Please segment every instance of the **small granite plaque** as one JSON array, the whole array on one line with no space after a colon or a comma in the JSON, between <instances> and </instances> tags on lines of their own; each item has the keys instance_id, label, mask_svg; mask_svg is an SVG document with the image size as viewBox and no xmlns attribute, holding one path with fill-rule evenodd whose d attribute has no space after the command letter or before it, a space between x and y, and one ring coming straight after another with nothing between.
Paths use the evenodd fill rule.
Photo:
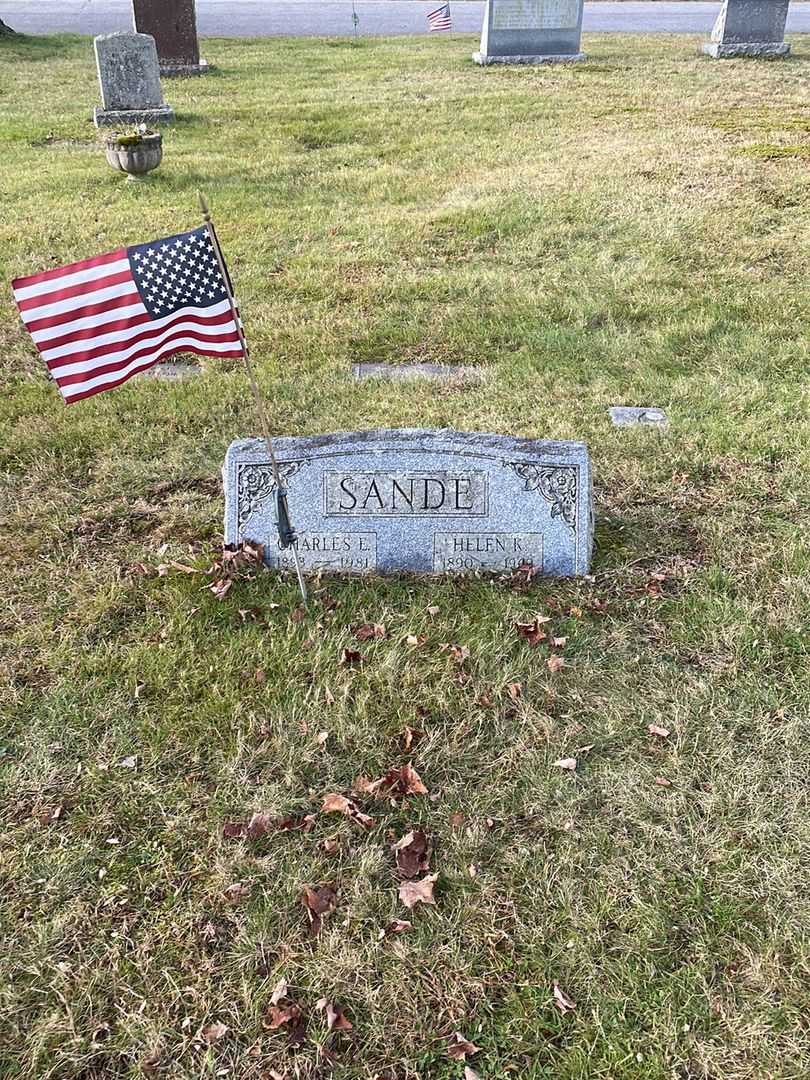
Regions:
<instances>
[{"instance_id":1,"label":"small granite plaque","mask_svg":"<svg viewBox=\"0 0 810 1080\"><path fill-rule=\"evenodd\" d=\"M174 120L174 112L163 100L157 53L153 37L145 34L121 32L97 36L94 40L97 69L103 109L95 109L94 120L96 126L128 126L144 123L149 125Z\"/></svg>"},{"instance_id":2,"label":"small granite plaque","mask_svg":"<svg viewBox=\"0 0 810 1080\"><path fill-rule=\"evenodd\" d=\"M713 29L710 42L704 44L704 52L715 58L730 58L746 56L770 58L788 56L791 46L784 41L785 30L789 7L789 0L724 0Z\"/></svg>"},{"instance_id":3,"label":"small granite plaque","mask_svg":"<svg viewBox=\"0 0 810 1080\"><path fill-rule=\"evenodd\" d=\"M304 569L360 573L467 573L479 570L507 572L526 562L548 576L566 576L588 573L593 537L590 460L583 444L439 430L399 429L334 434L307 438L278 438L273 442L298 539L299 558ZM223 470L226 500L225 542L232 545L247 540L264 544L267 564L276 570L293 567L292 551L279 549L273 514L273 474L262 439L248 439L230 445Z\"/></svg>"},{"instance_id":4,"label":"small granite plaque","mask_svg":"<svg viewBox=\"0 0 810 1080\"><path fill-rule=\"evenodd\" d=\"M577 61L585 58L580 50L583 9L583 0L487 0L479 52L473 54L473 60L478 64L515 63L530 64Z\"/></svg>"}]
</instances>

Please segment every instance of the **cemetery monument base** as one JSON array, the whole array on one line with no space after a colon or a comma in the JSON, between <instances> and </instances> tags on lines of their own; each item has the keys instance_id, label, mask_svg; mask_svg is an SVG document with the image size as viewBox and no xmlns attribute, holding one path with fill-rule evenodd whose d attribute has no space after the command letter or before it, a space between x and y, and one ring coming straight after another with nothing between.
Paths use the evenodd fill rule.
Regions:
<instances>
[{"instance_id":1,"label":"cemetery monument base","mask_svg":"<svg viewBox=\"0 0 810 1080\"><path fill-rule=\"evenodd\" d=\"M483 66L498 64L539 64L572 63L586 59L580 48L583 13L583 0L487 0L482 30L480 50L472 55L473 62Z\"/></svg>"},{"instance_id":2,"label":"cemetery monument base","mask_svg":"<svg viewBox=\"0 0 810 1080\"><path fill-rule=\"evenodd\" d=\"M783 40L789 8L789 0L724 0L711 34L711 41L704 44L702 51L713 58L720 59L740 57L776 58L788 56L791 46Z\"/></svg>"},{"instance_id":3,"label":"cemetery monument base","mask_svg":"<svg viewBox=\"0 0 810 1080\"><path fill-rule=\"evenodd\" d=\"M102 107L94 109L93 119L96 126L126 127L141 124L153 125L173 122L175 113L164 101L160 79L158 59L154 39L147 34L118 32L96 36L94 44Z\"/></svg>"}]
</instances>

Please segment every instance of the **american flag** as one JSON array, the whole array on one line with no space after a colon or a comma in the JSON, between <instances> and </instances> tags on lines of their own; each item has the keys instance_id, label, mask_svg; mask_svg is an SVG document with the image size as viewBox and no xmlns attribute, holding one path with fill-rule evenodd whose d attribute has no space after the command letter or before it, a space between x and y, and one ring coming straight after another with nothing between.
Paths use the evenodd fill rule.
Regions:
<instances>
[{"instance_id":1,"label":"american flag","mask_svg":"<svg viewBox=\"0 0 810 1080\"><path fill-rule=\"evenodd\" d=\"M448 31L452 31L452 24L450 7L450 3L448 2L430 12L426 16L429 28L429 32Z\"/></svg>"},{"instance_id":2,"label":"american flag","mask_svg":"<svg viewBox=\"0 0 810 1080\"><path fill-rule=\"evenodd\" d=\"M234 313L208 230L204 227L147 244L137 245L12 281L12 290L23 320L67 404L115 387L162 359L181 351L227 358L244 356Z\"/></svg>"}]
</instances>

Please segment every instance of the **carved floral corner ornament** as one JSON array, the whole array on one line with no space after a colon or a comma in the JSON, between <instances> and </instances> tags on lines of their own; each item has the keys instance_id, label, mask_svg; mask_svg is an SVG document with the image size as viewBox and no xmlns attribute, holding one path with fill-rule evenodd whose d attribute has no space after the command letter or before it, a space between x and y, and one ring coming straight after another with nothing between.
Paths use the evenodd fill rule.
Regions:
<instances>
[{"instance_id":1,"label":"carved floral corner ornament","mask_svg":"<svg viewBox=\"0 0 810 1080\"><path fill-rule=\"evenodd\" d=\"M240 464L238 471L238 528L241 532L244 526L256 510L271 498L275 489L275 483L271 464ZM279 464L280 479L284 485L307 463L302 461Z\"/></svg>"},{"instance_id":2,"label":"carved floral corner ornament","mask_svg":"<svg viewBox=\"0 0 810 1080\"><path fill-rule=\"evenodd\" d=\"M505 462L524 481L526 491L537 491L551 506L551 518L560 517L572 530L576 531L578 471L577 466L545 466L521 462Z\"/></svg>"}]
</instances>

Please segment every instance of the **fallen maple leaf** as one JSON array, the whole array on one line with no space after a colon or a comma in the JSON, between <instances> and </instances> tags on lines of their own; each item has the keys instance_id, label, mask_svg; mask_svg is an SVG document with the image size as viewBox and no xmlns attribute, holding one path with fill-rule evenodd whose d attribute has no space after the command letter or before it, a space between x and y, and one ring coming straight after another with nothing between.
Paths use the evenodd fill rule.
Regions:
<instances>
[{"instance_id":1,"label":"fallen maple leaf","mask_svg":"<svg viewBox=\"0 0 810 1080\"><path fill-rule=\"evenodd\" d=\"M439 645L439 650L449 652L454 661L461 666L470 656L470 649L465 645L458 645L447 643L443 643Z\"/></svg>"},{"instance_id":2,"label":"fallen maple leaf","mask_svg":"<svg viewBox=\"0 0 810 1080\"><path fill-rule=\"evenodd\" d=\"M562 758L554 762L554 765L563 769L571 771L575 770L577 766L577 758L573 757L568 757Z\"/></svg>"},{"instance_id":3,"label":"fallen maple leaf","mask_svg":"<svg viewBox=\"0 0 810 1080\"><path fill-rule=\"evenodd\" d=\"M407 878L413 878L429 869L429 854L427 837L423 830L417 829L407 833L391 847L396 853L397 867L401 875Z\"/></svg>"},{"instance_id":4,"label":"fallen maple leaf","mask_svg":"<svg viewBox=\"0 0 810 1080\"><path fill-rule=\"evenodd\" d=\"M224 822L222 831L224 839L239 839L245 837L246 825L242 822Z\"/></svg>"},{"instance_id":5,"label":"fallen maple leaf","mask_svg":"<svg viewBox=\"0 0 810 1080\"><path fill-rule=\"evenodd\" d=\"M224 1023L218 1022L214 1022L201 1030L201 1036L205 1042L211 1045L223 1037L228 1032L228 1027Z\"/></svg>"},{"instance_id":6,"label":"fallen maple leaf","mask_svg":"<svg viewBox=\"0 0 810 1080\"><path fill-rule=\"evenodd\" d=\"M399 933L411 928L412 924L411 921L395 919L384 928L380 930L378 936L380 940L392 934Z\"/></svg>"},{"instance_id":7,"label":"fallen maple leaf","mask_svg":"<svg viewBox=\"0 0 810 1080\"><path fill-rule=\"evenodd\" d=\"M385 775L374 781L368 781L365 777L360 777L355 781L354 790L376 795L382 791L395 796L427 794L427 790L418 773L408 762L401 766L389 769Z\"/></svg>"},{"instance_id":8,"label":"fallen maple leaf","mask_svg":"<svg viewBox=\"0 0 810 1080\"><path fill-rule=\"evenodd\" d=\"M672 786L672 782L666 778L662 776L655 777L654 783L659 786L664 787L668 787Z\"/></svg>"},{"instance_id":9,"label":"fallen maple leaf","mask_svg":"<svg viewBox=\"0 0 810 1080\"><path fill-rule=\"evenodd\" d=\"M560 656L556 655L552 655L547 658L546 662L549 669L553 674L565 666L565 660Z\"/></svg>"},{"instance_id":10,"label":"fallen maple leaf","mask_svg":"<svg viewBox=\"0 0 810 1080\"><path fill-rule=\"evenodd\" d=\"M416 635L410 634L406 636L406 643L408 646L413 648L420 647L427 641L427 635Z\"/></svg>"},{"instance_id":11,"label":"fallen maple leaf","mask_svg":"<svg viewBox=\"0 0 810 1080\"><path fill-rule=\"evenodd\" d=\"M576 1004L561 988L557 982L553 983L553 998L555 1004L563 1014L576 1009Z\"/></svg>"},{"instance_id":12,"label":"fallen maple leaf","mask_svg":"<svg viewBox=\"0 0 810 1080\"><path fill-rule=\"evenodd\" d=\"M668 738L671 733L669 729L653 723L649 723L647 729L649 734L663 738Z\"/></svg>"},{"instance_id":13,"label":"fallen maple leaf","mask_svg":"<svg viewBox=\"0 0 810 1080\"><path fill-rule=\"evenodd\" d=\"M424 736L425 732L420 729L415 729L406 725L402 733L403 747L406 751L412 748L413 743Z\"/></svg>"},{"instance_id":14,"label":"fallen maple leaf","mask_svg":"<svg viewBox=\"0 0 810 1080\"><path fill-rule=\"evenodd\" d=\"M465 1061L467 1056L472 1056L480 1051L480 1048L470 1041L465 1038L460 1032L454 1032L450 1039L450 1045L448 1049L448 1053L454 1060L461 1061Z\"/></svg>"},{"instance_id":15,"label":"fallen maple leaf","mask_svg":"<svg viewBox=\"0 0 810 1080\"><path fill-rule=\"evenodd\" d=\"M290 815L279 820L276 824L277 831L292 831L300 829L305 832L309 832L314 826L316 819L316 814L308 814L304 815Z\"/></svg>"},{"instance_id":16,"label":"fallen maple leaf","mask_svg":"<svg viewBox=\"0 0 810 1080\"><path fill-rule=\"evenodd\" d=\"M322 927L322 917L331 913L337 905L337 893L331 885L324 885L313 888L306 884L302 898L302 902L306 909L310 925L310 937L317 937Z\"/></svg>"},{"instance_id":17,"label":"fallen maple leaf","mask_svg":"<svg viewBox=\"0 0 810 1080\"><path fill-rule=\"evenodd\" d=\"M420 881L413 882L409 881L403 882L399 887L399 897L401 902L410 910L419 903L435 905L435 900L433 894L434 885L438 878L438 873L428 875Z\"/></svg>"},{"instance_id":18,"label":"fallen maple leaf","mask_svg":"<svg viewBox=\"0 0 810 1080\"><path fill-rule=\"evenodd\" d=\"M353 801L337 793L331 793L324 797L321 811L326 813L335 812L341 813L353 820L365 828L370 828L373 823L373 818L363 813Z\"/></svg>"}]
</instances>

